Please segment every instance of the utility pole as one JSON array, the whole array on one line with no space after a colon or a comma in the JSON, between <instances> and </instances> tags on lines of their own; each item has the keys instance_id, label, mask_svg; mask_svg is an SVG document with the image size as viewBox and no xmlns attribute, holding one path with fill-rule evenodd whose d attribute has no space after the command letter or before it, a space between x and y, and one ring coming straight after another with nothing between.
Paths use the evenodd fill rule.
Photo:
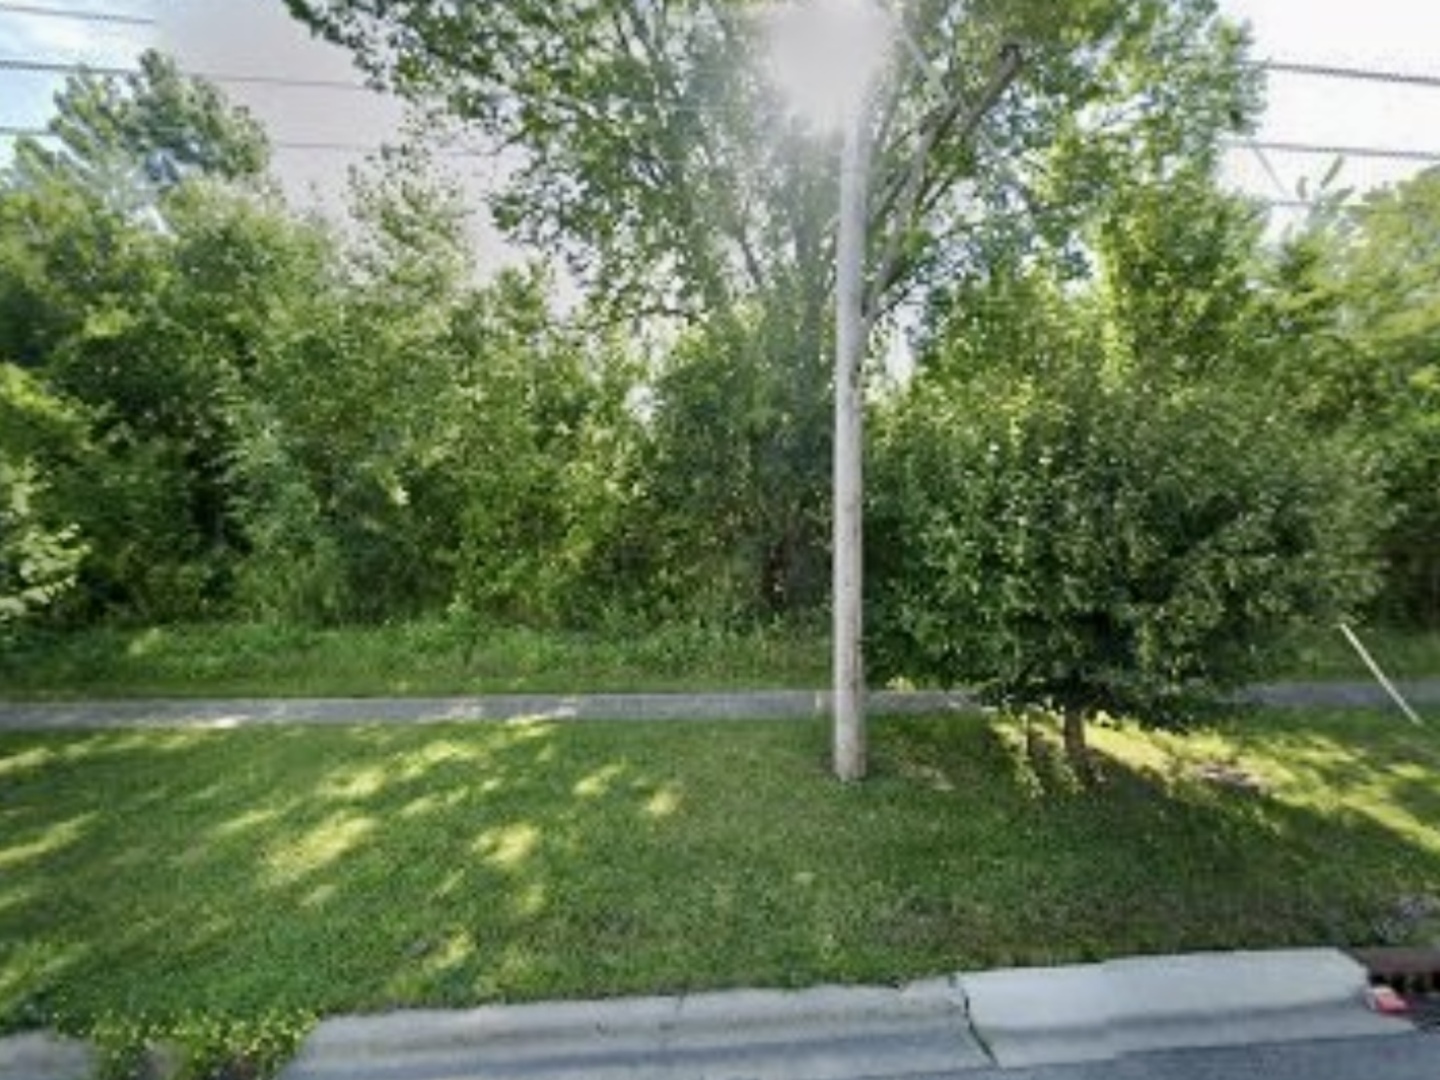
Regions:
<instances>
[{"instance_id":1,"label":"utility pole","mask_svg":"<svg viewBox=\"0 0 1440 1080\"><path fill-rule=\"evenodd\" d=\"M836 341L834 382L833 521L833 768L840 781L862 780L866 771L863 662L861 649L863 584L862 501L863 394L861 369L866 348L868 321L864 308L869 155L868 93L845 123L840 169L836 281Z\"/></svg>"},{"instance_id":2,"label":"utility pole","mask_svg":"<svg viewBox=\"0 0 1440 1080\"><path fill-rule=\"evenodd\" d=\"M934 147L943 137L968 137L1018 74L1022 59L1019 47L1007 44L1001 51L998 68L969 111L954 95L930 120L917 144L909 173L900 184L890 226L868 296L866 276L869 189L871 85L845 123L840 167L836 279L836 327L834 400L832 603L833 683L833 771L844 783L862 780L866 773L867 750L862 639L863 613L863 528L862 524L863 364L874 314L898 261L901 240L925 200L924 169Z\"/></svg>"}]
</instances>

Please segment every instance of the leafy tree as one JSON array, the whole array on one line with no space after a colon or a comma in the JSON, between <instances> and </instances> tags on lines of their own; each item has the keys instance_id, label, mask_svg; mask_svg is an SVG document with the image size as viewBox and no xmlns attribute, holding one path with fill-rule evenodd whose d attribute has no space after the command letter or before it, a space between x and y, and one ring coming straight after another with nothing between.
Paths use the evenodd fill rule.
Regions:
<instances>
[{"instance_id":1,"label":"leafy tree","mask_svg":"<svg viewBox=\"0 0 1440 1080\"><path fill-rule=\"evenodd\" d=\"M877 674L976 685L1013 704L1050 704L1062 710L1075 731L1094 710L1133 712L1158 721L1267 669L1292 628L1340 617L1365 595L1370 514L1376 507L1361 485L1335 485L1344 458L1306 441L1295 426L1237 396L1203 392L1163 394L1124 382L1106 386L1092 357L1081 370L1019 382L979 377L960 389L921 386L883 426L877 456L871 547L873 649Z\"/></svg>"},{"instance_id":2,"label":"leafy tree","mask_svg":"<svg viewBox=\"0 0 1440 1080\"><path fill-rule=\"evenodd\" d=\"M677 3L589 0L558 9L538 0L442 7L416 0L288 0L291 10L322 34L349 47L371 75L417 98L435 101L512 153L518 164L495 201L496 216L515 238L567 256L573 272L619 319L672 318L684 325L684 344L655 387L656 428L668 474L646 479L655 499L685 515L713 496L703 516L727 525L704 576L736 582L732 603L806 605L823 595L824 515L828 494L828 344L835 187L834 144L811 139L790 119L763 72L760 5L718 0ZM1243 120L1253 102L1254 84L1237 63L1244 41L1217 18L1210 0L1086 1L1056 20L1053 5L1036 2L967 4L930 0L902 6L907 38L923 57L899 50L876 116L869 315L880 318L923 285L947 282L995 245L1015 242L1003 228L980 225L962 181L972 180L988 217L1014 222L1030 196L1004 178L1013 164L1060 139L1071 150L1055 202L1097 198L1116 167L1085 148L1108 140L1127 145L1145 131L1179 155ZM997 60L1007 42L1020 43L1026 78L991 111L984 154L966 134L996 94ZM735 474L715 478L714 440L694 430L703 416L732 439L721 458ZM673 567L683 577L696 549L676 541L689 557ZM733 393L736 367L750 380L745 393ZM687 536L691 523L675 519L671 535ZM707 481L682 494L685 474Z\"/></svg>"},{"instance_id":3,"label":"leafy tree","mask_svg":"<svg viewBox=\"0 0 1440 1080\"><path fill-rule=\"evenodd\" d=\"M0 331L0 345L56 394L82 404L97 456L64 464L54 486L67 492L70 513L90 546L82 575L95 612L121 608L146 618L169 618L201 611L223 592L223 562L229 537L222 478L229 444L225 411L244 357L235 352L239 323L229 282L208 277L193 260L207 209L225 198L260 199L250 182L265 162L264 141L253 121L228 107L214 88L179 75L171 62L151 54L134 77L75 75L57 98L56 150L36 139L19 139L15 161L0 177L0 308L7 316ZM225 184L230 195L199 195L204 184ZM246 179L246 195L232 186Z\"/></svg>"},{"instance_id":4,"label":"leafy tree","mask_svg":"<svg viewBox=\"0 0 1440 1080\"><path fill-rule=\"evenodd\" d=\"M1376 466L1386 492L1387 516L1381 543L1386 581L1376 609L1383 617L1430 625L1440 624L1440 552L1433 541L1440 524L1440 389L1440 258L1440 174L1433 170L1372 194L1359 204L1347 204L1348 191L1325 192L1304 226L1286 236L1260 285L1265 317L1257 334L1263 356L1259 367L1309 429L1325 437L1341 436L1352 443L1360 467Z\"/></svg>"},{"instance_id":5,"label":"leafy tree","mask_svg":"<svg viewBox=\"0 0 1440 1080\"><path fill-rule=\"evenodd\" d=\"M194 175L234 181L254 181L264 177L269 163L269 146L261 127L246 111L230 104L213 84L183 75L173 60L151 49L141 55L138 72L124 77L83 72L70 77L56 99L56 113L48 128L58 144L27 136L17 140L9 182L12 186L42 188L53 183L84 191L108 207L127 213L154 206L160 197Z\"/></svg>"},{"instance_id":6,"label":"leafy tree","mask_svg":"<svg viewBox=\"0 0 1440 1080\"><path fill-rule=\"evenodd\" d=\"M85 430L79 410L47 393L35 378L13 364L0 364L0 641L13 632L20 623L54 606L75 585L78 569L87 550L75 522L65 520L63 507L55 505L45 477L58 463L85 452Z\"/></svg>"},{"instance_id":7,"label":"leafy tree","mask_svg":"<svg viewBox=\"0 0 1440 1080\"><path fill-rule=\"evenodd\" d=\"M623 427L624 382L611 379L604 347L589 347L552 312L546 278L535 271L507 271L479 286L458 192L417 149L390 152L352 183L353 232L346 243L288 225L284 234L262 238L272 274L288 265L283 281L271 281L274 304L249 309L264 313L263 325L246 329L259 348L235 412L236 446L230 475L245 553L240 569L240 602L254 615L315 621L372 620L451 608L479 619L542 621L581 617L584 570L611 525L613 431Z\"/></svg>"},{"instance_id":8,"label":"leafy tree","mask_svg":"<svg viewBox=\"0 0 1440 1080\"><path fill-rule=\"evenodd\" d=\"M1363 599L1374 582L1371 545L1380 513L1373 484L1344 442L1305 434L1289 402L1248 369L1259 354L1250 337L1273 313L1247 283L1261 252L1250 215L1199 177L1183 173L1113 204L1125 214L1099 223L1094 280L1076 282L1051 261L1019 260L962 292L913 385L885 408L876 441L870 543L873 657L877 674L975 684L1013 705L1049 704L1063 712L1070 752L1084 760L1084 719L1098 711L1129 711L1159 721L1267 669L1296 626L1337 618Z\"/></svg>"},{"instance_id":9,"label":"leafy tree","mask_svg":"<svg viewBox=\"0 0 1440 1080\"><path fill-rule=\"evenodd\" d=\"M452 469L464 487L456 599L458 610L492 619L577 625L593 622L618 603L616 582L597 580L596 572L606 559L620 527L620 515L637 511L625 487L636 422L626 405L631 383L624 346L612 341L585 341L580 327L556 317L550 305L545 275L511 270L474 295L453 328L461 361L457 373L461 395Z\"/></svg>"},{"instance_id":10,"label":"leafy tree","mask_svg":"<svg viewBox=\"0 0 1440 1080\"><path fill-rule=\"evenodd\" d=\"M1340 241L1338 282L1341 324L1348 348L1321 391L1330 412L1344 410L1362 439L1381 459L1385 485L1395 516L1383 539L1388 569L1388 601L1394 614L1432 626L1440 625L1440 451L1440 170L1431 169L1408 181L1369 197Z\"/></svg>"}]
</instances>

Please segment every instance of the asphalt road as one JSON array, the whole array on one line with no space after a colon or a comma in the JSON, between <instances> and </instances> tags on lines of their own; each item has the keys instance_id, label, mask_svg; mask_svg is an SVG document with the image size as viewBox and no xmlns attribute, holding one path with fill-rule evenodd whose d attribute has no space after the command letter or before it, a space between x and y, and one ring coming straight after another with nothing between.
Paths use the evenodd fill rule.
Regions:
<instances>
[{"instance_id":1,"label":"asphalt road","mask_svg":"<svg viewBox=\"0 0 1440 1080\"><path fill-rule=\"evenodd\" d=\"M1139 1054L1108 1061L1036 1068L967 1070L923 1078L917 1076L872 1078L866 1080L1436 1080L1440 1075L1440 1035L1416 1033L1388 1037L1256 1045L1197 1050L1181 1050Z\"/></svg>"},{"instance_id":2,"label":"asphalt road","mask_svg":"<svg viewBox=\"0 0 1440 1080\"><path fill-rule=\"evenodd\" d=\"M1440 1075L1440 1037L1416 1032L1392 1036L1151 1052L1089 1062L1028 1068L1007 1068L965 1060L945 1071L874 1071L873 1064L890 1053L884 1046L866 1046L867 1039L837 1040L824 1055L804 1050L789 1056L780 1048L731 1047L718 1052L657 1059L646 1055L588 1062L582 1057L562 1065L553 1060L531 1066L506 1061L493 1065L472 1060L417 1059L398 1066L392 1062L376 1062L373 1069L353 1061L344 1074L348 1080L580 1080L837 1080L1433 1080ZM303 1071L286 1070L281 1078L309 1075Z\"/></svg>"}]
</instances>

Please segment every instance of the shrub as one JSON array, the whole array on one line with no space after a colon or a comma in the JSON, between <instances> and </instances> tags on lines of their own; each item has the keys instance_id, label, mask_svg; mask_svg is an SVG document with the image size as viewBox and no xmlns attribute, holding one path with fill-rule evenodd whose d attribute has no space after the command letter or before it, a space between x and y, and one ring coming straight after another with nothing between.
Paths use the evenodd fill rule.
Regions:
<instances>
[{"instance_id":1,"label":"shrub","mask_svg":"<svg viewBox=\"0 0 1440 1080\"><path fill-rule=\"evenodd\" d=\"M1374 585L1369 550L1377 519L1373 487L1337 449L1297 438L1289 423L1258 399L1196 386L1161 389L1075 366L1044 378L979 378L956 387L923 380L881 417L873 450L868 548L870 653L874 676L973 685L999 701L1056 706L1079 728L1086 713L1125 710L1156 721L1183 715L1185 707L1266 670L1294 625L1338 618Z\"/></svg>"}]
</instances>

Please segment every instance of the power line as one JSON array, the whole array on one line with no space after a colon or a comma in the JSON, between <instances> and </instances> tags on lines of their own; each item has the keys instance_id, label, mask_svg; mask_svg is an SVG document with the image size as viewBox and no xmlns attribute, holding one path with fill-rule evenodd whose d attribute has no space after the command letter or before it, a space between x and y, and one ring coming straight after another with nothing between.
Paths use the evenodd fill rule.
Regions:
<instances>
[{"instance_id":1,"label":"power line","mask_svg":"<svg viewBox=\"0 0 1440 1080\"><path fill-rule=\"evenodd\" d=\"M242 73L188 72L189 76L222 83L272 85L288 87L315 88L371 93L376 91L364 84L339 80ZM103 65L90 65L0 57L0 70L50 74L71 75L83 72L95 75L124 77L139 74L138 69Z\"/></svg>"},{"instance_id":2,"label":"power line","mask_svg":"<svg viewBox=\"0 0 1440 1080\"><path fill-rule=\"evenodd\" d=\"M1433 88L1440 88L1440 75L1400 72L1389 70L1275 60L1266 60L1258 63L1258 67L1271 72L1348 80L1368 81Z\"/></svg>"},{"instance_id":3,"label":"power line","mask_svg":"<svg viewBox=\"0 0 1440 1080\"><path fill-rule=\"evenodd\" d=\"M0 57L0 70L69 75L85 72L96 75L109 76L125 76L137 74L137 69L100 65L90 65Z\"/></svg>"},{"instance_id":4,"label":"power line","mask_svg":"<svg viewBox=\"0 0 1440 1080\"><path fill-rule=\"evenodd\" d=\"M1251 148L1261 151L1310 155L1402 160L1425 162L1440 162L1440 151L1355 145L1332 145L1285 141L1262 141L1245 140L1230 142L1230 146L1237 149Z\"/></svg>"},{"instance_id":5,"label":"power line","mask_svg":"<svg viewBox=\"0 0 1440 1080\"><path fill-rule=\"evenodd\" d=\"M272 150L348 154L378 153L384 149L384 144L340 141L274 140L268 144ZM45 127L7 124L0 124L0 137L29 137L39 139L54 139L60 137L57 133ZM433 150L434 156L468 158L494 156L491 152L477 148L444 147Z\"/></svg>"},{"instance_id":6,"label":"power line","mask_svg":"<svg viewBox=\"0 0 1440 1080\"><path fill-rule=\"evenodd\" d=\"M1255 152L1272 182L1279 188L1284 188L1265 152L1403 160L1440 163L1440 151L1364 146L1313 144L1300 142L1243 139L1226 142L1230 150ZM273 140L269 145L277 150L341 153L371 153L382 149L378 143L331 140ZM17 137L53 138L57 135L47 127L32 125L0 124L0 137ZM477 149L450 148L437 151L440 155L462 157L489 156L489 152Z\"/></svg>"},{"instance_id":7,"label":"power line","mask_svg":"<svg viewBox=\"0 0 1440 1080\"><path fill-rule=\"evenodd\" d=\"M1277 180L1263 155L1267 152L1427 162L1440 162L1440 151L1353 145L1331 145L1279 140L1234 140L1230 144L1237 149L1248 149L1258 157L1273 181ZM1440 77L1374 69L1313 64L1269 59L1257 65L1269 71L1333 78L1363 80L1440 88ZM212 72L190 72L192 76L222 83L374 93L376 89L361 83L340 80L251 73ZM99 76L131 77L139 72L133 68L99 65L95 66L0 56L0 70L71 75L82 71ZM375 146L357 143L331 142L276 141L271 145L278 150L342 153L363 153L375 150ZM47 136L46 129L0 125L0 135L18 135ZM0 4L0 11L30 11L33 6ZM78 17L93 14L98 22L100 14L46 8L47 13L66 11ZM116 15L113 20L148 22L140 16Z\"/></svg>"},{"instance_id":8,"label":"power line","mask_svg":"<svg viewBox=\"0 0 1440 1080\"><path fill-rule=\"evenodd\" d=\"M154 26L158 21L153 17L136 15L44 7L25 4L15 4L5 3L0 5L0 14L11 14L62 19L94 23L107 23L140 26Z\"/></svg>"},{"instance_id":9,"label":"power line","mask_svg":"<svg viewBox=\"0 0 1440 1080\"><path fill-rule=\"evenodd\" d=\"M1278 73L1348 80L1368 81L1440 89L1440 75L1270 59L1256 61L1254 67ZM223 83L252 84L333 89L354 92L375 92L375 88L365 84L341 80L244 73L190 72L193 76ZM55 74L71 74L83 69L95 74L124 76L136 73L134 68L83 65L16 58L0 58L0 69ZM153 25L156 20L140 16L116 15L34 8L27 5L0 5L0 14L8 11L62 15L94 21L109 21Z\"/></svg>"}]
</instances>

